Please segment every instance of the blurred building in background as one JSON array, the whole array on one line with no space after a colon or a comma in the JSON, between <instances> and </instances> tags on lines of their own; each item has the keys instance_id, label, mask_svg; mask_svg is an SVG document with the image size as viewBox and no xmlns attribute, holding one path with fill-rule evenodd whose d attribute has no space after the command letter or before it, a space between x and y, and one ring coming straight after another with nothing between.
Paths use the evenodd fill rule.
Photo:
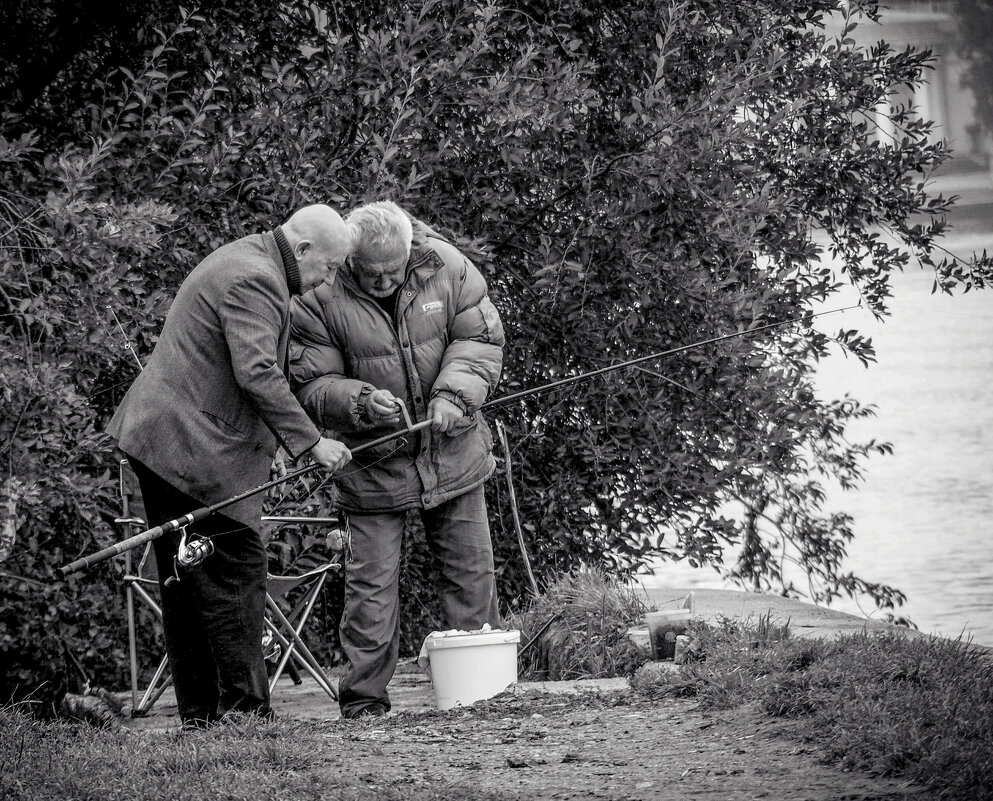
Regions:
<instances>
[{"instance_id":1,"label":"blurred building in background","mask_svg":"<svg viewBox=\"0 0 993 801\"><path fill-rule=\"evenodd\" d=\"M934 136L947 140L954 156L935 177L933 189L946 196L956 194L959 198L951 217L954 231L962 234L993 230L993 135L981 125L977 111L977 97L965 78L971 62L965 53L962 26L990 26L993 22L993 10L984 18L969 19L965 10L969 4L954 0L884 0L881 4L881 25L861 25L851 34L859 43L869 45L884 39L898 52L909 45L917 49L930 49L935 57L933 69L926 71L924 84L912 90L905 87L891 99L891 105L910 102L922 116L935 122ZM897 135L896 131L883 129L879 135ZM993 36L987 45L993 49Z\"/></svg>"}]
</instances>

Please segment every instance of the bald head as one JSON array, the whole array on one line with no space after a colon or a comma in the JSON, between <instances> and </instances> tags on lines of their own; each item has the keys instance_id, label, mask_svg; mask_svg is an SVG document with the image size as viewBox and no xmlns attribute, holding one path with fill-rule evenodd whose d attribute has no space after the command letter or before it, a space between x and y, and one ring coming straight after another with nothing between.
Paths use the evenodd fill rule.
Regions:
<instances>
[{"instance_id":1,"label":"bald head","mask_svg":"<svg viewBox=\"0 0 993 801\"><path fill-rule=\"evenodd\" d=\"M340 215L327 205L313 204L302 208L293 213L282 228L299 266L302 291L306 291L318 285L340 267L351 252L351 241L348 229Z\"/></svg>"}]
</instances>

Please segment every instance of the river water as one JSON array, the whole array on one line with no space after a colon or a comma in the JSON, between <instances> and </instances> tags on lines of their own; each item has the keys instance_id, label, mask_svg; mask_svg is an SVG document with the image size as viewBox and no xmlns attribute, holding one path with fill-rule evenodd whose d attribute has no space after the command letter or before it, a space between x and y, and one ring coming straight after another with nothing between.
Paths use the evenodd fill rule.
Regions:
<instances>
[{"instance_id":1,"label":"river water","mask_svg":"<svg viewBox=\"0 0 993 801\"><path fill-rule=\"evenodd\" d=\"M916 269L894 276L890 318L881 324L860 309L818 319L819 329L828 332L854 328L874 339L878 362L866 369L858 361L836 356L825 361L817 376L822 398L842 397L847 392L862 402L876 404L878 417L851 425L851 439L873 438L893 443L893 456L874 456L868 462L866 483L858 492L830 492L828 508L853 514L855 535L845 568L868 580L889 584L903 591L909 598L895 614L909 618L923 631L993 646L993 288L952 296L930 293L934 276ZM698 570L679 564L661 566L654 576L642 579L647 586L727 587L712 567ZM993 237L972 237L946 242L951 252L961 255L993 246ZM841 599L831 607L865 616L879 616L871 602ZM843 296L835 306L847 305Z\"/></svg>"}]
</instances>

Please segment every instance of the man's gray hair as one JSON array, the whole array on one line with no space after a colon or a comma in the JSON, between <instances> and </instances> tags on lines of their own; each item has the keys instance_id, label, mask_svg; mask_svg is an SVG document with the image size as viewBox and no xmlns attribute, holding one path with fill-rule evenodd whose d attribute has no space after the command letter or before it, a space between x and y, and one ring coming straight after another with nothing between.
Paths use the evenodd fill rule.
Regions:
<instances>
[{"instance_id":1,"label":"man's gray hair","mask_svg":"<svg viewBox=\"0 0 993 801\"><path fill-rule=\"evenodd\" d=\"M356 252L403 248L406 252L410 252L413 234L412 224L410 218L405 211L392 201L376 201L356 208L346 216L345 222L349 230L353 247Z\"/></svg>"}]
</instances>

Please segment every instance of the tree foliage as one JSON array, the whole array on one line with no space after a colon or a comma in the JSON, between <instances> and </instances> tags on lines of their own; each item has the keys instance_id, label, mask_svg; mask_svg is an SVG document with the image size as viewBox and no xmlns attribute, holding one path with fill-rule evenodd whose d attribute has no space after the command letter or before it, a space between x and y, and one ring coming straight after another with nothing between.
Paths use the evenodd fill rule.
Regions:
<instances>
[{"instance_id":1,"label":"tree foliage","mask_svg":"<svg viewBox=\"0 0 993 801\"><path fill-rule=\"evenodd\" d=\"M508 428L520 513L535 571L543 582L586 563L623 575L659 556L728 567L746 585L826 600L840 593L866 594L885 608L901 602L902 593L844 572L842 562L854 521L822 509L826 481L858 486L867 455L888 450L886 443L848 441L846 424L873 412L853 398L820 399L811 380L817 361L833 352L871 362L872 343L852 329L829 336L795 320L829 307L842 285L854 285L872 311L885 316L890 274L916 264L932 270L942 291L985 286L991 262L935 257L949 202L927 191L927 177L949 154L912 110L893 104L889 139L879 134L875 115L901 85L919 83L929 53L857 46L848 34L878 18L874 3L831 0L524 2L382 0L371 2L216 3L192 12L170 2L148 2L125 43L95 33L79 45L43 89L4 88L10 104L0 123L0 403L1 506L17 534L0 567L2 693L31 687L58 662L64 641L97 676L121 677L120 565L108 562L62 583L54 568L116 539L112 444L99 432L137 370L116 319L142 359L150 352L173 291L198 258L227 240L274 226L304 202L328 202L342 208L387 196L453 237L485 273L509 334L503 390L507 394L678 345L775 323L785 324L515 402L496 411ZM502 598L512 608L526 601L527 585L502 481L489 482ZM433 586L415 530L405 578L410 603L405 628L413 641ZM72 2L22 0L21 7L38 25ZM15 52L0 73L23 81Z\"/></svg>"}]
</instances>

